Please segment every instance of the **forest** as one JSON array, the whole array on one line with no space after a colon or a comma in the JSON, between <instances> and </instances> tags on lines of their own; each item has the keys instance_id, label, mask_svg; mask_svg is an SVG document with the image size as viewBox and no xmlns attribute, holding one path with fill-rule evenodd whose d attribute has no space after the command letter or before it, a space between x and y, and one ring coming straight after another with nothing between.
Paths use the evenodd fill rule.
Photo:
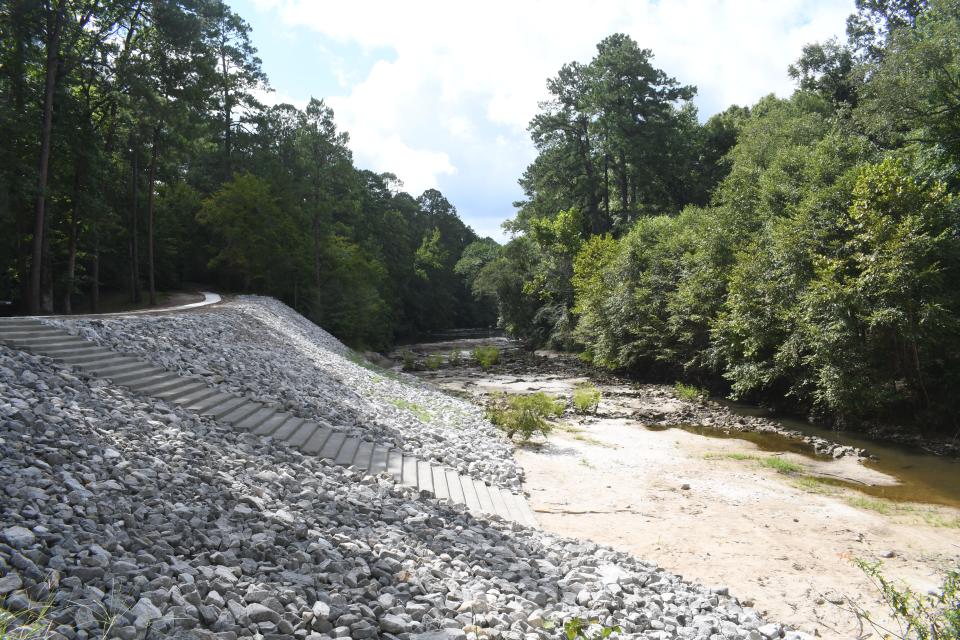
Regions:
<instances>
[{"instance_id":1,"label":"forest","mask_svg":"<svg viewBox=\"0 0 960 640\"><path fill-rule=\"evenodd\" d=\"M330 107L315 98L303 109L257 101L269 87L246 22L221 0L9 0L0 7L0 298L24 313L96 312L105 293L122 293L132 304L154 304L159 292L199 281L226 291L263 293L281 298L354 347L385 348L403 336L452 327L499 325L528 345L566 349L595 364L643 378L691 383L730 396L844 426L892 422L950 434L960 433L960 325L960 0L857 0L843 39L807 44L789 71L796 89L786 98L770 94L752 105L734 105L702 122L693 103L697 91L655 66L654 53L622 33L601 40L591 61L566 63L547 83L549 95L528 127L537 156L519 179L523 192L504 245L474 234L439 190L408 195L395 175L358 169Z\"/></svg>"},{"instance_id":2,"label":"forest","mask_svg":"<svg viewBox=\"0 0 960 640\"><path fill-rule=\"evenodd\" d=\"M486 326L496 323L495 311L475 301L454 266L467 246L478 239L441 192L431 189L416 197L404 192L396 175L357 169L352 160L347 132L338 131L331 108L314 99L303 110L284 104L266 107L255 98L270 89L246 22L221 0L10 0L0 3L0 257L0 296L13 312L44 313L98 312L109 294L120 294L129 304L155 304L159 292L201 282L225 291L261 293L281 298L352 345L382 349L399 336L458 326Z\"/></svg>"},{"instance_id":3,"label":"forest","mask_svg":"<svg viewBox=\"0 0 960 640\"><path fill-rule=\"evenodd\" d=\"M502 247L481 241L466 248L471 266L465 273L477 298L496 301L504 328L529 343L579 352L583 359L642 378L686 381L720 393L843 426L895 423L949 435L959 433L960 325L960 3L956 0L859 0L847 23L847 39L807 44L789 71L796 89L788 99L769 95L750 106L732 106L701 123L691 101L696 91L655 66L653 53L621 33L603 39L591 61L566 63L548 83L550 96L528 127L538 154L520 180L525 195L508 227L514 238Z\"/></svg>"}]
</instances>

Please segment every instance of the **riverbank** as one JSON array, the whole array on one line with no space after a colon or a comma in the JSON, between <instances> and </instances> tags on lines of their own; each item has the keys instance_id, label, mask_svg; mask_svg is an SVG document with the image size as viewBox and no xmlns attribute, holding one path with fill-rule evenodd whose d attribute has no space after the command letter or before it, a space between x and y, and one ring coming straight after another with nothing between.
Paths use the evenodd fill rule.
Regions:
<instances>
[{"instance_id":1,"label":"riverbank","mask_svg":"<svg viewBox=\"0 0 960 640\"><path fill-rule=\"evenodd\" d=\"M869 611L879 623L890 623L878 593L854 560L882 560L884 573L922 593L940 584L944 567L960 566L960 496L950 488L950 476L960 487L960 466L956 460L903 452L881 443L848 444L809 434L766 416L741 415L730 405L683 401L666 385L635 385L557 354L542 353L537 357L511 356L486 372L470 364L417 372L448 391L481 403L492 393L544 392L568 398L575 385L590 381L604 393L596 416L577 416L567 411L547 440L519 448L516 457L524 471L530 501L545 529L555 533L582 537L648 558L693 580L728 587L771 617L827 638L857 638L862 632L853 605ZM471 348L472 342L416 346L416 352L424 354Z\"/></svg>"}]
</instances>

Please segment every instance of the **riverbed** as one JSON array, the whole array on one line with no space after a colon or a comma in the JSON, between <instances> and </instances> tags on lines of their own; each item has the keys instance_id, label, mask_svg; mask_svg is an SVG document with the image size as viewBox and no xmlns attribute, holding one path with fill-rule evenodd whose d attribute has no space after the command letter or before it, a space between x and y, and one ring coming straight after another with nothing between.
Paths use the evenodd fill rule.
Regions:
<instances>
[{"instance_id":1,"label":"riverbed","mask_svg":"<svg viewBox=\"0 0 960 640\"><path fill-rule=\"evenodd\" d=\"M442 388L482 403L492 393L544 392L566 398L577 384L594 383L603 395L596 415L564 414L548 437L517 449L517 459L526 474L525 487L542 526L549 531L586 538L626 550L694 580L726 587L773 618L828 638L854 638L866 631L852 609L864 608L879 622L890 624L877 591L854 561L883 561L883 573L922 592L939 586L944 568L960 566L960 462L825 429L800 421L783 421L784 431L839 443L838 456L820 454L802 438L749 429L760 410L718 402L692 403L677 398L670 386L641 384L593 371L562 355L522 356L506 338L453 336L446 340L403 347L416 355L460 353L460 364L417 372ZM495 343L507 361L484 372L467 357L472 347ZM849 449L868 455L844 455Z\"/></svg>"}]
</instances>

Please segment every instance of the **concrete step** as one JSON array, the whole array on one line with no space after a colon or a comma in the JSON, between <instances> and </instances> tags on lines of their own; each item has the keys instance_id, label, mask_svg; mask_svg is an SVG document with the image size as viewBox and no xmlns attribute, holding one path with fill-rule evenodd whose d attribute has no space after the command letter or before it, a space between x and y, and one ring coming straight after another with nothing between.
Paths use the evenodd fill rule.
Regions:
<instances>
[{"instance_id":1,"label":"concrete step","mask_svg":"<svg viewBox=\"0 0 960 640\"><path fill-rule=\"evenodd\" d=\"M446 476L443 467L431 464L432 482L435 495L438 499L446 500L450 500L450 494L448 489Z\"/></svg>"},{"instance_id":2,"label":"concrete step","mask_svg":"<svg viewBox=\"0 0 960 640\"><path fill-rule=\"evenodd\" d=\"M219 391L216 393L205 397L190 404L180 404L186 409L205 416L207 410L215 407L236 397Z\"/></svg>"},{"instance_id":3,"label":"concrete step","mask_svg":"<svg viewBox=\"0 0 960 640\"><path fill-rule=\"evenodd\" d=\"M471 478L464 476L460 476L461 485L465 499L465 503L471 511L478 512L482 511L482 506L478 497L474 482Z\"/></svg>"},{"instance_id":4,"label":"concrete step","mask_svg":"<svg viewBox=\"0 0 960 640\"><path fill-rule=\"evenodd\" d=\"M333 436L336 432L333 428L325 427L317 430L303 445L302 450L306 453L315 454L321 450L332 435Z\"/></svg>"},{"instance_id":5,"label":"concrete step","mask_svg":"<svg viewBox=\"0 0 960 640\"><path fill-rule=\"evenodd\" d=\"M481 507L481 511L485 513L494 513L495 509L489 493L487 489L487 485L483 482L474 479L471 484L472 484L476 492Z\"/></svg>"},{"instance_id":6,"label":"concrete step","mask_svg":"<svg viewBox=\"0 0 960 640\"><path fill-rule=\"evenodd\" d=\"M264 436L270 436L289 418L289 414L278 412L275 415L269 418L253 429L253 434Z\"/></svg>"},{"instance_id":7,"label":"concrete step","mask_svg":"<svg viewBox=\"0 0 960 640\"><path fill-rule=\"evenodd\" d=\"M427 491L431 493L435 493L431 465L430 463L422 460L417 460L417 488L422 491Z\"/></svg>"},{"instance_id":8,"label":"concrete step","mask_svg":"<svg viewBox=\"0 0 960 640\"><path fill-rule=\"evenodd\" d=\"M19 347L33 351L39 352L47 348L53 349L58 347L82 345L85 341L81 338L64 334L48 337L20 339L11 341Z\"/></svg>"},{"instance_id":9,"label":"concrete step","mask_svg":"<svg viewBox=\"0 0 960 640\"><path fill-rule=\"evenodd\" d=\"M288 444L294 447L300 448L319 430L323 428L320 425L312 421L305 421L297 431L292 434L287 440Z\"/></svg>"},{"instance_id":10,"label":"concrete step","mask_svg":"<svg viewBox=\"0 0 960 640\"><path fill-rule=\"evenodd\" d=\"M203 414L216 420L220 419L238 407L250 401L241 396L232 396L232 400L227 400L222 403L204 411Z\"/></svg>"},{"instance_id":11,"label":"concrete step","mask_svg":"<svg viewBox=\"0 0 960 640\"><path fill-rule=\"evenodd\" d=\"M369 468L370 473L375 474L388 473L388 466L389 450L385 447L378 445L374 447L371 456L371 462Z\"/></svg>"},{"instance_id":12,"label":"concrete step","mask_svg":"<svg viewBox=\"0 0 960 640\"><path fill-rule=\"evenodd\" d=\"M300 418L288 415L287 420L276 429L270 436L276 440L286 441L291 436L300 428L305 421Z\"/></svg>"},{"instance_id":13,"label":"concrete step","mask_svg":"<svg viewBox=\"0 0 960 640\"><path fill-rule=\"evenodd\" d=\"M146 362L141 362L137 368L127 371L118 371L107 375L115 384L121 384L115 379L120 376L137 376L144 377L158 374L163 372L156 367Z\"/></svg>"},{"instance_id":14,"label":"concrete step","mask_svg":"<svg viewBox=\"0 0 960 640\"><path fill-rule=\"evenodd\" d=\"M249 401L245 404L241 405L234 410L222 416L220 420L232 425L244 419L263 408L262 404L253 401Z\"/></svg>"},{"instance_id":15,"label":"concrete step","mask_svg":"<svg viewBox=\"0 0 960 640\"><path fill-rule=\"evenodd\" d=\"M145 363L143 361L127 357L109 362L88 363L77 366L85 370L95 372L99 377L109 378L113 375L119 375L125 373L132 373L136 370L142 368Z\"/></svg>"},{"instance_id":16,"label":"concrete step","mask_svg":"<svg viewBox=\"0 0 960 640\"><path fill-rule=\"evenodd\" d=\"M258 426L277 412L276 408L269 406L264 406L243 420L235 422L234 426L239 429L246 430L252 430Z\"/></svg>"},{"instance_id":17,"label":"concrete step","mask_svg":"<svg viewBox=\"0 0 960 640\"><path fill-rule=\"evenodd\" d=\"M343 466L350 466L352 463L358 448L362 441L357 438L350 437L345 440L343 445L334 460L335 464Z\"/></svg>"},{"instance_id":18,"label":"concrete step","mask_svg":"<svg viewBox=\"0 0 960 640\"><path fill-rule=\"evenodd\" d=\"M460 475L455 471L451 469L443 469L447 477L447 488L451 501L461 504L466 504L466 499L461 484Z\"/></svg>"},{"instance_id":19,"label":"concrete step","mask_svg":"<svg viewBox=\"0 0 960 640\"><path fill-rule=\"evenodd\" d=\"M43 353L48 356L60 359L89 355L117 353L107 348L98 346L92 343L85 343L62 347L52 349L44 349Z\"/></svg>"},{"instance_id":20,"label":"concrete step","mask_svg":"<svg viewBox=\"0 0 960 640\"><path fill-rule=\"evenodd\" d=\"M370 462L374 448L374 443L366 441L361 441L361 442L355 453L351 466L363 471L368 471L370 468Z\"/></svg>"},{"instance_id":21,"label":"concrete step","mask_svg":"<svg viewBox=\"0 0 960 640\"><path fill-rule=\"evenodd\" d=\"M345 434L341 432L337 432L331 435L317 455L324 458L331 459L335 459L341 447L347 438Z\"/></svg>"},{"instance_id":22,"label":"concrete step","mask_svg":"<svg viewBox=\"0 0 960 640\"><path fill-rule=\"evenodd\" d=\"M64 361L77 366L89 363L103 362L115 358L120 358L129 359L131 356L123 354L111 350L104 352L86 352L68 356L58 357Z\"/></svg>"},{"instance_id":23,"label":"concrete step","mask_svg":"<svg viewBox=\"0 0 960 640\"><path fill-rule=\"evenodd\" d=\"M207 389L206 385L197 380L186 378L178 378L180 379L164 380L158 381L151 385L144 386L140 388L141 391L155 397L175 403L177 398L183 398Z\"/></svg>"},{"instance_id":24,"label":"concrete step","mask_svg":"<svg viewBox=\"0 0 960 640\"><path fill-rule=\"evenodd\" d=\"M402 478L403 456L401 451L397 449L390 449L388 453L387 472L394 477L395 481L400 482Z\"/></svg>"},{"instance_id":25,"label":"concrete step","mask_svg":"<svg viewBox=\"0 0 960 640\"><path fill-rule=\"evenodd\" d=\"M194 404L205 401L219 393L217 389L213 387L205 387L180 397L174 397L168 398L168 401L183 407L187 407Z\"/></svg>"},{"instance_id":26,"label":"concrete step","mask_svg":"<svg viewBox=\"0 0 960 640\"><path fill-rule=\"evenodd\" d=\"M22 327L6 328L0 327L0 338L7 340L20 340L34 338L40 338L58 335L64 335L65 332L57 328L44 325L34 327Z\"/></svg>"},{"instance_id":27,"label":"concrete step","mask_svg":"<svg viewBox=\"0 0 960 640\"><path fill-rule=\"evenodd\" d=\"M487 489L493 504L493 512L508 520L512 519L509 510L502 494L501 489L497 487L487 486Z\"/></svg>"},{"instance_id":28,"label":"concrete step","mask_svg":"<svg viewBox=\"0 0 960 640\"><path fill-rule=\"evenodd\" d=\"M418 487L418 479L417 460L415 457L404 454L403 457L401 483L411 487Z\"/></svg>"}]
</instances>

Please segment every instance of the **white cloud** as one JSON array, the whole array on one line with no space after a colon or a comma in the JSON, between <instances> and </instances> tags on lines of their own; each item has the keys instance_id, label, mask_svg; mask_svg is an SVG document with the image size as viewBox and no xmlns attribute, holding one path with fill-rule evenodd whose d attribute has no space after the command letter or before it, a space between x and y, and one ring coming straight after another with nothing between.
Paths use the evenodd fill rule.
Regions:
<instances>
[{"instance_id":1,"label":"white cloud","mask_svg":"<svg viewBox=\"0 0 960 640\"><path fill-rule=\"evenodd\" d=\"M697 102L705 116L733 103L749 104L768 92L786 95L792 88L785 69L798 56L804 43L843 34L845 17L853 10L853 0L779 0L770 3L739 0L613 0L589 4L576 0L556 0L549 2L494 0L469 5L447 0L318 2L314 0L255 0L260 8L276 10L286 24L312 29L337 44L392 50L390 60L379 60L362 80L344 88L344 96L326 96L342 128L350 132L355 155L360 165L397 173L411 192L443 183L445 190L502 193L502 209L484 213L502 218L511 215L510 201L519 195L514 185L532 156L525 127L546 95L545 83L565 62L590 59L603 36L623 31L654 52L656 65L685 83L699 86Z\"/></svg>"}]
</instances>

